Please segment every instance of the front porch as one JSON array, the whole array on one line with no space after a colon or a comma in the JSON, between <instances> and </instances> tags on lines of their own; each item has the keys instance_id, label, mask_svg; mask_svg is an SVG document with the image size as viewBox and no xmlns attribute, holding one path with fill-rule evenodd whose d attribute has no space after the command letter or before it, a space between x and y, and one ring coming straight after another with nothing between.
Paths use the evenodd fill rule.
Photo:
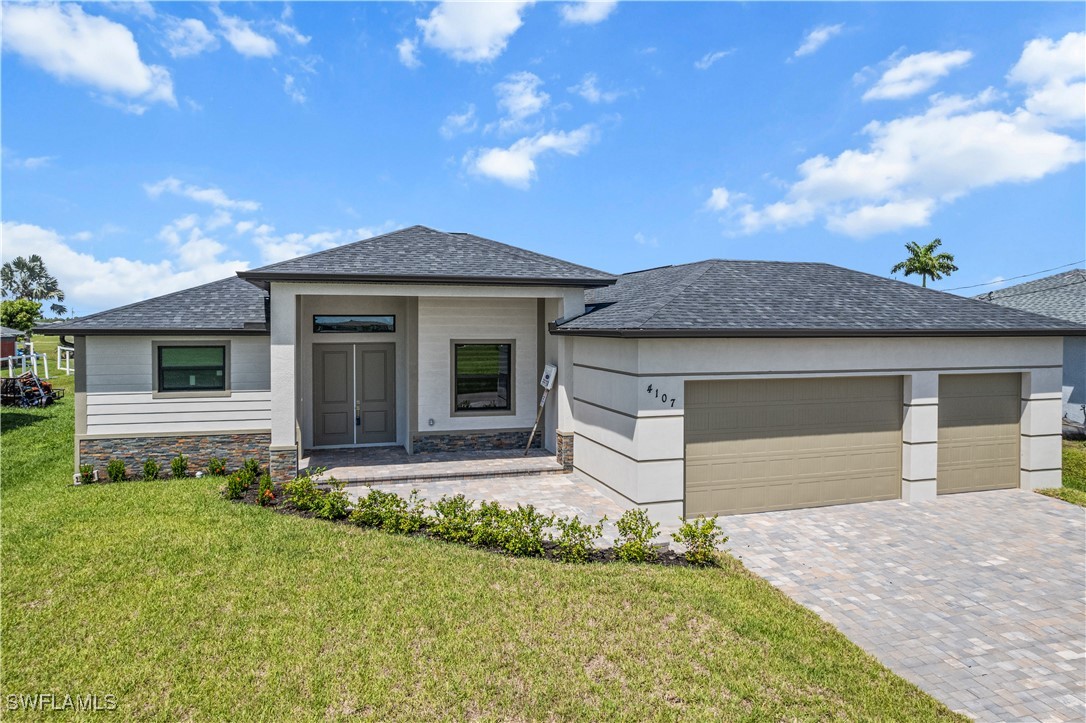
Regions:
<instances>
[{"instance_id":1,"label":"front porch","mask_svg":"<svg viewBox=\"0 0 1086 723\"><path fill-rule=\"evenodd\" d=\"M324 468L324 472L316 478L320 480L335 479L350 485L409 484L502 478L518 478L561 474L566 471L551 452L534 448L525 456L523 450L465 450L408 454L403 447L393 446L307 450L299 464L302 471Z\"/></svg>"}]
</instances>

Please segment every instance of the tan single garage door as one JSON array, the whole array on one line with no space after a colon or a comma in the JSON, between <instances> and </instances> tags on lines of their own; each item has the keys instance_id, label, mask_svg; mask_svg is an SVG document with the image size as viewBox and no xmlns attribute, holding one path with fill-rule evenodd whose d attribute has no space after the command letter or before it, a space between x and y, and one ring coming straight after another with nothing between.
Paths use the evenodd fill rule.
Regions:
<instances>
[{"instance_id":1,"label":"tan single garage door","mask_svg":"<svg viewBox=\"0 0 1086 723\"><path fill-rule=\"evenodd\" d=\"M755 512L899 498L901 489L902 380L901 376L687 382L685 393L685 516Z\"/></svg>"},{"instance_id":2,"label":"tan single garage door","mask_svg":"<svg viewBox=\"0 0 1086 723\"><path fill-rule=\"evenodd\" d=\"M939 494L1019 487L1020 473L1019 445L1021 398L1021 375L1016 373L1005 374L941 375L939 381L939 410L937 489Z\"/></svg>"}]
</instances>

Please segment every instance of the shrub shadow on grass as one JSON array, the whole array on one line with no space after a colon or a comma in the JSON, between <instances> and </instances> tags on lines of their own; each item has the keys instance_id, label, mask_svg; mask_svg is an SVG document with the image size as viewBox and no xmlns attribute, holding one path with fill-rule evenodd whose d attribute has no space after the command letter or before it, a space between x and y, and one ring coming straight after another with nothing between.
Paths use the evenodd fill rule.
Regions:
<instances>
[{"instance_id":1,"label":"shrub shadow on grass","mask_svg":"<svg viewBox=\"0 0 1086 723\"><path fill-rule=\"evenodd\" d=\"M5 432L13 431L45 420L49 417L45 415L32 413L18 408L6 409L0 413L0 428Z\"/></svg>"}]
</instances>

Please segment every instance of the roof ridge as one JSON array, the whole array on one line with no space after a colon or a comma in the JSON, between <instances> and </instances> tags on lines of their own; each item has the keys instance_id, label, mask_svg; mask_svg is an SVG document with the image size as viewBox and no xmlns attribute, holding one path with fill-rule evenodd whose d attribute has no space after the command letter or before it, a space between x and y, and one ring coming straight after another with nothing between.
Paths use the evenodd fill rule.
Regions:
<instances>
[{"instance_id":1,"label":"roof ridge","mask_svg":"<svg viewBox=\"0 0 1086 723\"><path fill-rule=\"evenodd\" d=\"M698 270L694 270L673 286L660 302L649 309L649 315L637 320L638 325L644 325L650 321L691 285L701 278L717 262L714 260L706 260L698 262L693 262L690 266L703 266Z\"/></svg>"},{"instance_id":2,"label":"roof ridge","mask_svg":"<svg viewBox=\"0 0 1086 723\"><path fill-rule=\"evenodd\" d=\"M317 250L310 253L282 260L253 269L248 269L244 273L252 273L270 270L287 263L292 263L338 249L342 249L374 241L393 234L418 229L448 235L446 232L419 224L415 224L410 226L390 231L329 248Z\"/></svg>"},{"instance_id":3,"label":"roof ridge","mask_svg":"<svg viewBox=\"0 0 1086 723\"><path fill-rule=\"evenodd\" d=\"M1074 268L1068 270L1042 277L1021 282L1001 288L982 292L972 297L979 298L994 294L995 299L1000 295L1034 285L1057 281L1063 282L1063 277L1072 276L1081 276L1086 278L1086 269L1078 268ZM1046 288L1059 288L1054 285Z\"/></svg>"},{"instance_id":4,"label":"roof ridge","mask_svg":"<svg viewBox=\"0 0 1086 723\"><path fill-rule=\"evenodd\" d=\"M603 273L609 276L614 276L614 274L560 259L524 248L467 232L454 233L450 232L441 232L447 235L462 235L475 242L481 241L497 246L514 257L523 258L530 257L534 260L545 260L550 266L569 266L597 273Z\"/></svg>"}]
</instances>

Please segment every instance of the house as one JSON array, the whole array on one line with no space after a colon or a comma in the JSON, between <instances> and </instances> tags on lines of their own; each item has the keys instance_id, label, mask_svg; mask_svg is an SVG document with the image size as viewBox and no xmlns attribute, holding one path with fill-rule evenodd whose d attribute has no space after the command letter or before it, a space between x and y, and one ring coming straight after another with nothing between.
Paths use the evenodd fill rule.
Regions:
<instances>
[{"instance_id":1,"label":"house","mask_svg":"<svg viewBox=\"0 0 1086 723\"><path fill-rule=\"evenodd\" d=\"M566 466L624 504L643 506L658 520L707 513L725 514L885 499L932 500L937 494L995 488L1056 486L1060 479L1060 390L1063 337L1086 333L1082 326L824 264L713 260L616 276L476 236L416 226L238 274L232 278L43 328L42 332L76 337L76 460L101 466L116 456L135 469L149 455L164 460L180 451L202 465L211 456L264 458L279 481L293 477L305 449L394 444L413 454L442 450L522 448L535 418L541 374L546 364L558 369L544 416L542 442Z\"/></svg>"},{"instance_id":2,"label":"house","mask_svg":"<svg viewBox=\"0 0 1086 723\"><path fill-rule=\"evenodd\" d=\"M7 327L0 326L0 358L4 358L14 356L16 352L16 342L25 335L21 331Z\"/></svg>"},{"instance_id":3,"label":"house","mask_svg":"<svg viewBox=\"0 0 1086 723\"><path fill-rule=\"evenodd\" d=\"M1086 269L1072 270L978 295L974 298L1003 306L1027 311L1078 324L1086 324ZM1069 336L1064 339L1063 354L1063 418L1079 426L1086 424L1086 338L1079 336Z\"/></svg>"}]
</instances>

